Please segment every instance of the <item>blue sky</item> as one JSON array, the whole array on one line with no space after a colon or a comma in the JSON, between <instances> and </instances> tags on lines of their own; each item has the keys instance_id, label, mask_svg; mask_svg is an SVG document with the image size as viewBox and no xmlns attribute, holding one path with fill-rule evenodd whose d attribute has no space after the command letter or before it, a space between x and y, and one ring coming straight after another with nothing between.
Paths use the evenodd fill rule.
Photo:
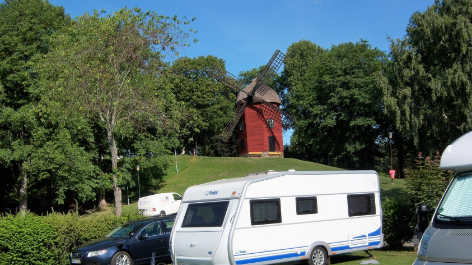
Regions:
<instances>
[{"instance_id":1,"label":"blue sky","mask_svg":"<svg viewBox=\"0 0 472 265\"><path fill-rule=\"evenodd\" d=\"M236 75L241 72L266 64L275 50L280 49L284 54L291 44L305 39L325 48L348 42L356 42L362 39L367 40L372 46L384 51L389 52L388 36L395 39L403 37L411 16L415 11L424 12L435 0L292 0L145 0L126 1L122 0L50 0L53 5L64 7L66 12L73 18L94 10L106 10L108 14L125 7L131 8L138 7L146 11L151 10L163 15L196 18L191 27L198 31L195 36L200 42L181 50L180 55L190 57L213 55L226 61L227 70ZM284 133L284 143L290 143L291 131Z\"/></svg>"}]
</instances>

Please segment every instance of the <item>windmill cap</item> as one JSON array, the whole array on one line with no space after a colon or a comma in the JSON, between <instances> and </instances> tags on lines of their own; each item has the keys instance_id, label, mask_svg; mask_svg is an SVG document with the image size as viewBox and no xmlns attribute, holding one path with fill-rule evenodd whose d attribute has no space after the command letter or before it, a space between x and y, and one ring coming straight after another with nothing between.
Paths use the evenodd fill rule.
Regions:
<instances>
[{"instance_id":1,"label":"windmill cap","mask_svg":"<svg viewBox=\"0 0 472 265\"><path fill-rule=\"evenodd\" d=\"M261 98L267 102L272 103L281 104L281 101L279 96L271 87L264 95L260 95L256 90L253 100L254 103L261 103L260 98ZM253 90L253 89L256 84L256 79L254 79L251 83L251 84L247 86L242 90L246 92L246 93L243 92L239 92L239 93L236 100L236 104L242 104L242 101L247 99L248 95L246 94Z\"/></svg>"}]
</instances>

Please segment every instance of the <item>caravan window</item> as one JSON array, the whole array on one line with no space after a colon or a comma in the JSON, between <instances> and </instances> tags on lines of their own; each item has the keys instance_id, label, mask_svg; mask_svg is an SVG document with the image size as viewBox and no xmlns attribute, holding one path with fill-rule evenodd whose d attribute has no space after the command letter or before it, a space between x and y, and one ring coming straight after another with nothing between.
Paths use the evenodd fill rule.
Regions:
<instances>
[{"instance_id":1,"label":"caravan window","mask_svg":"<svg viewBox=\"0 0 472 265\"><path fill-rule=\"evenodd\" d=\"M257 225L275 223L280 223L282 222L281 218L280 199L270 199L266 200L250 200L251 222L252 225Z\"/></svg>"},{"instance_id":2,"label":"caravan window","mask_svg":"<svg viewBox=\"0 0 472 265\"><path fill-rule=\"evenodd\" d=\"M348 206L348 210L349 216L354 216L371 215L376 213L375 206L375 196L372 192L371 194L365 194L347 195Z\"/></svg>"},{"instance_id":3,"label":"caravan window","mask_svg":"<svg viewBox=\"0 0 472 265\"><path fill-rule=\"evenodd\" d=\"M314 214L318 213L317 208L317 198L315 197L300 197L296 198L296 203L297 215L310 214Z\"/></svg>"},{"instance_id":4,"label":"caravan window","mask_svg":"<svg viewBox=\"0 0 472 265\"><path fill-rule=\"evenodd\" d=\"M223 202L203 203L199 203L189 204L181 227L221 227L225 216L229 201L225 201Z\"/></svg>"}]
</instances>

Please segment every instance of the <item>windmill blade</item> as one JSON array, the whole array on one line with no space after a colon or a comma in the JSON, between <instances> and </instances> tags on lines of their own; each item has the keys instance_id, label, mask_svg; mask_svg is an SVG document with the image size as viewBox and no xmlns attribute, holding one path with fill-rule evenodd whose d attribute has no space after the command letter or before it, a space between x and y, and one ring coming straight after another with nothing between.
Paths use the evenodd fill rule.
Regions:
<instances>
[{"instance_id":1,"label":"windmill blade","mask_svg":"<svg viewBox=\"0 0 472 265\"><path fill-rule=\"evenodd\" d=\"M271 88L264 77L270 69L270 72L277 73L282 64L283 64L285 56L280 50L276 50L264 69L261 73L259 77L258 76L259 81L254 90L254 94L256 92L262 96Z\"/></svg>"},{"instance_id":2,"label":"windmill blade","mask_svg":"<svg viewBox=\"0 0 472 265\"><path fill-rule=\"evenodd\" d=\"M276 50L264 69L261 73L260 77L261 81L270 68L270 70L275 73L279 71L278 70L283 63L285 56L280 50Z\"/></svg>"},{"instance_id":3,"label":"windmill blade","mask_svg":"<svg viewBox=\"0 0 472 265\"><path fill-rule=\"evenodd\" d=\"M220 135L221 139L226 142L228 141L228 140L231 136L234 129L238 123L242 115L243 114L247 104L247 101L246 101L241 105L237 105L236 114L236 115L226 126L223 133L221 134Z\"/></svg>"},{"instance_id":4,"label":"windmill blade","mask_svg":"<svg viewBox=\"0 0 472 265\"><path fill-rule=\"evenodd\" d=\"M295 120L295 117L292 115L288 113L284 110L281 110L282 115L284 115L284 117L292 122L296 121Z\"/></svg>"},{"instance_id":5,"label":"windmill blade","mask_svg":"<svg viewBox=\"0 0 472 265\"><path fill-rule=\"evenodd\" d=\"M282 114L279 108L261 98L259 98L262 104L262 114L263 114L265 118L273 119L276 122L280 124L282 124L282 118L281 116Z\"/></svg>"},{"instance_id":6,"label":"windmill blade","mask_svg":"<svg viewBox=\"0 0 472 265\"><path fill-rule=\"evenodd\" d=\"M244 85L243 84L237 77L223 69L220 65L216 64L210 69L209 68L208 74L212 77L230 87L239 93L240 92L248 93L243 90Z\"/></svg>"},{"instance_id":7,"label":"windmill blade","mask_svg":"<svg viewBox=\"0 0 472 265\"><path fill-rule=\"evenodd\" d=\"M255 92L262 96L264 96L269 89L272 89L269 86L262 82L259 82L259 85L255 88Z\"/></svg>"},{"instance_id":8,"label":"windmill blade","mask_svg":"<svg viewBox=\"0 0 472 265\"><path fill-rule=\"evenodd\" d=\"M293 127L293 124L295 120L295 117L283 110L280 110L279 107L275 106L261 98L257 98L263 103L263 107L261 113L265 118L269 118L272 119L282 125L284 129L288 129Z\"/></svg>"},{"instance_id":9,"label":"windmill blade","mask_svg":"<svg viewBox=\"0 0 472 265\"><path fill-rule=\"evenodd\" d=\"M288 113L284 110L281 110L281 112L284 117L282 121L282 126L284 130L290 129L294 127L295 117Z\"/></svg>"}]
</instances>

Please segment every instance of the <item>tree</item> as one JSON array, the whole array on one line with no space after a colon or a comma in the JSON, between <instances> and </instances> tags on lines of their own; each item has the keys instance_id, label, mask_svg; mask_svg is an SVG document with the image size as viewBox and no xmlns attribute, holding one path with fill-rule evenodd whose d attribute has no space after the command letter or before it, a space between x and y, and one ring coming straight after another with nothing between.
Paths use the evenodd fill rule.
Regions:
<instances>
[{"instance_id":1,"label":"tree","mask_svg":"<svg viewBox=\"0 0 472 265\"><path fill-rule=\"evenodd\" d=\"M135 130L145 130L150 127L172 129L174 116L179 116L178 111L173 109L174 98L168 89L169 85L159 78L160 69L167 67L163 60L167 56L178 55L178 48L189 45L186 41L190 34L180 28L181 24L188 25L190 21L158 15L154 12L143 12L139 9L130 10L125 8L111 15L103 16L98 12L81 16L69 27L55 35L53 52L39 59L35 69L40 76L42 81L40 88L46 93L49 99L70 107L71 110L85 113L90 117L97 117L106 129L111 163L112 185L114 193L116 215L121 216L121 193L118 163L119 136Z\"/></svg>"},{"instance_id":2,"label":"tree","mask_svg":"<svg viewBox=\"0 0 472 265\"><path fill-rule=\"evenodd\" d=\"M236 155L237 148L232 141L225 143L217 137L224 129L226 124L231 120L235 107L235 100L236 96L233 90L214 80L207 73L208 69L216 64L223 64L222 60L212 56L201 57L191 59L186 57L174 61L172 66L173 78L172 77L173 86L172 90L177 100L183 102L185 106L185 111L190 118L187 127L188 133L184 134L182 141L189 151L197 144L202 155L223 156L227 156Z\"/></svg>"},{"instance_id":3,"label":"tree","mask_svg":"<svg viewBox=\"0 0 472 265\"><path fill-rule=\"evenodd\" d=\"M36 125L32 120L31 114L36 98L31 97L30 89L35 81L35 77L31 71L30 61L33 56L47 53L49 49L49 36L67 24L70 19L65 15L62 7L56 7L43 0L7 0L0 4L0 86L3 86L3 95L0 99L2 107L0 111L0 161L9 168L13 179L17 182L19 205L20 211L27 211L27 197L28 177L24 169L24 163L32 152L31 143L31 128Z\"/></svg>"},{"instance_id":4,"label":"tree","mask_svg":"<svg viewBox=\"0 0 472 265\"><path fill-rule=\"evenodd\" d=\"M386 57L383 51L371 48L367 41L362 40L356 44L350 43L340 44L325 52L313 45L311 50L312 58L306 59L299 55L305 52L293 50L303 48L308 45L295 45L290 47L287 53L285 77L289 84L287 99L287 110L296 117L295 130L292 140L292 151L296 151L300 157L346 168L375 168L375 157L379 155L378 138L387 136L385 130L387 122L386 118L383 114L383 106L381 100L381 91L375 87L374 73L382 70L386 62ZM308 67L301 67L305 64L300 62L300 58L309 62ZM298 71L306 72L301 76Z\"/></svg>"},{"instance_id":5,"label":"tree","mask_svg":"<svg viewBox=\"0 0 472 265\"><path fill-rule=\"evenodd\" d=\"M470 40L472 36L472 15L470 8L472 1L468 0L438 0L423 13L419 12L414 13L407 28L407 36L401 40L391 40L391 49L390 54L392 62L391 75L378 75L378 84L382 88L385 106L389 115L394 118L397 128L404 136L413 140L418 149L428 153L443 149L452 141L472 128L472 85L471 81L472 71L472 44Z\"/></svg>"}]
</instances>

